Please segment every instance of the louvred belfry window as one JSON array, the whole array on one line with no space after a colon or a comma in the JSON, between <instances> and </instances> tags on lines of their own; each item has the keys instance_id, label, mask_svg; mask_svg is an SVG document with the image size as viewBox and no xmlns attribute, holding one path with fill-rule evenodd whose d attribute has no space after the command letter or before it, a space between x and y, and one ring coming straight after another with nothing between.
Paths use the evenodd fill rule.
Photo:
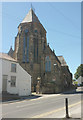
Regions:
<instances>
[{"instance_id":1,"label":"louvred belfry window","mask_svg":"<svg viewBox=\"0 0 83 120\"><path fill-rule=\"evenodd\" d=\"M29 38L28 29L26 29L24 34L23 47L23 62L29 62Z\"/></svg>"}]
</instances>

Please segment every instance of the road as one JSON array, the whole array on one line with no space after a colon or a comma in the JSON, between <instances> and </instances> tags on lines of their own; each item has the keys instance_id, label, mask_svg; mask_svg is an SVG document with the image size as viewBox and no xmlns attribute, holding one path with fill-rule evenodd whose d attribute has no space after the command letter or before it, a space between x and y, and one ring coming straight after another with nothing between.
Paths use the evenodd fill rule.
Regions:
<instances>
[{"instance_id":1,"label":"road","mask_svg":"<svg viewBox=\"0 0 83 120\"><path fill-rule=\"evenodd\" d=\"M44 95L41 97L37 99L28 100L18 101L20 102L7 103L3 103L2 108L2 117L5 118L64 118L65 116L65 98L68 98L69 102L69 116L73 118L81 118L81 94L79 93L77 94L66 94L50 95Z\"/></svg>"}]
</instances>

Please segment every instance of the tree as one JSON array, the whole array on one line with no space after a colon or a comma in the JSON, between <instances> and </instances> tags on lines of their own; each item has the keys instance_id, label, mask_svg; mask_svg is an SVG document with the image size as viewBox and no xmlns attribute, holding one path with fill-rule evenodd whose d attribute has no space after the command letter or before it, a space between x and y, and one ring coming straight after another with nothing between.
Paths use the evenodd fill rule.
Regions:
<instances>
[{"instance_id":1,"label":"tree","mask_svg":"<svg viewBox=\"0 0 83 120\"><path fill-rule=\"evenodd\" d=\"M75 74L74 75L74 76L77 80L81 75L83 78L83 64L81 64L77 69Z\"/></svg>"}]
</instances>

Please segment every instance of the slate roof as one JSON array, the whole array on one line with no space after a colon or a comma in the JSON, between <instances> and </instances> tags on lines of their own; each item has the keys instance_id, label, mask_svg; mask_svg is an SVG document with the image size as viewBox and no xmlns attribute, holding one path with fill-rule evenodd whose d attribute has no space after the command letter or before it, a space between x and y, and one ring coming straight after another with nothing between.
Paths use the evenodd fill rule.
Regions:
<instances>
[{"instance_id":1,"label":"slate roof","mask_svg":"<svg viewBox=\"0 0 83 120\"><path fill-rule=\"evenodd\" d=\"M60 62L61 62L61 66L67 66L67 64L63 56L57 56Z\"/></svg>"},{"instance_id":2,"label":"slate roof","mask_svg":"<svg viewBox=\"0 0 83 120\"><path fill-rule=\"evenodd\" d=\"M40 21L38 19L38 18L34 12L32 8L30 10L21 23L34 22L39 22L40 23Z\"/></svg>"},{"instance_id":3,"label":"slate roof","mask_svg":"<svg viewBox=\"0 0 83 120\"><path fill-rule=\"evenodd\" d=\"M4 53L0 53L0 59L3 59L11 61L18 62L13 58L8 55L9 54Z\"/></svg>"}]
</instances>

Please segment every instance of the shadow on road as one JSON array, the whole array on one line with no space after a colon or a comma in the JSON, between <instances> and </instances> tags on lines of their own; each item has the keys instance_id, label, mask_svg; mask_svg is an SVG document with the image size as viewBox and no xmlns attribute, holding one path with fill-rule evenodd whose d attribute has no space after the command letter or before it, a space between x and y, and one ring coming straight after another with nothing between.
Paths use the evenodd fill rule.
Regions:
<instances>
[{"instance_id":1,"label":"shadow on road","mask_svg":"<svg viewBox=\"0 0 83 120\"><path fill-rule=\"evenodd\" d=\"M15 102L16 101L17 102L25 100L37 99L42 96L38 95L33 95L33 94L29 96L23 96L21 97L17 95L7 94L5 95L4 93L1 98L1 94L0 97L0 101L3 102Z\"/></svg>"},{"instance_id":2,"label":"shadow on road","mask_svg":"<svg viewBox=\"0 0 83 120\"><path fill-rule=\"evenodd\" d=\"M60 94L83 94L83 91L76 91L72 92L73 91L69 92L64 92Z\"/></svg>"}]
</instances>

